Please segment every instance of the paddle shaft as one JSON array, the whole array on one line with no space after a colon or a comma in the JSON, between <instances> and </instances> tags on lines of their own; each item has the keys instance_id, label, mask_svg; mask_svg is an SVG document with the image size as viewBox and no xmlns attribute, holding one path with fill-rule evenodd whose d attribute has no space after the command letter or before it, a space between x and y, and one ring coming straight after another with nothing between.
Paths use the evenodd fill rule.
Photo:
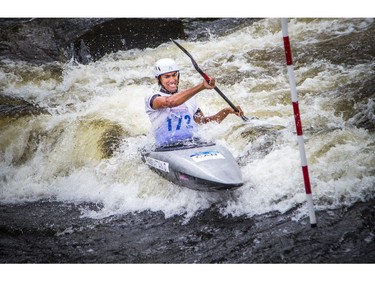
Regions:
<instances>
[{"instance_id":1,"label":"paddle shaft","mask_svg":"<svg viewBox=\"0 0 375 281\"><path fill-rule=\"evenodd\" d=\"M183 47L178 43L175 40L171 39L187 56L189 56L195 69L196 69L198 73L200 73L203 78L204 78L206 82L209 82L210 80L209 76L200 68L190 53ZM239 112L239 110L226 96L216 85L214 88L214 89L230 106L235 112ZM242 115L240 116L244 121L248 121L248 117Z\"/></svg>"}]
</instances>

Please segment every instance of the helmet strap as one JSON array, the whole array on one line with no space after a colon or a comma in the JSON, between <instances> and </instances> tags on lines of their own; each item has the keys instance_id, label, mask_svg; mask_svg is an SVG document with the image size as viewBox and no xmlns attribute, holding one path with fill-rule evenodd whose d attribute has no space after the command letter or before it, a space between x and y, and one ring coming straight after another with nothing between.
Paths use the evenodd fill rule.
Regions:
<instances>
[{"instance_id":1,"label":"helmet strap","mask_svg":"<svg viewBox=\"0 0 375 281\"><path fill-rule=\"evenodd\" d=\"M177 87L176 91L171 92L167 90L161 85L161 87L159 91L166 94L172 95L178 92L178 88Z\"/></svg>"}]
</instances>

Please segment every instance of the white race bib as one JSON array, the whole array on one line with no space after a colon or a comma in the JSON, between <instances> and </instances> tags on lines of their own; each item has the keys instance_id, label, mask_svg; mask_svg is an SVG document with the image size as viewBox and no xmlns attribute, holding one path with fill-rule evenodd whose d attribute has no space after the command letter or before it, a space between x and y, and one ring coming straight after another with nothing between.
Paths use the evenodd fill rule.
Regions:
<instances>
[{"instance_id":1,"label":"white race bib","mask_svg":"<svg viewBox=\"0 0 375 281\"><path fill-rule=\"evenodd\" d=\"M178 106L180 107L171 108L169 115L167 115L165 119L161 124L155 131L155 138L158 145L165 145L184 140L188 139L193 138L196 128L196 124L193 118L190 114L185 106Z\"/></svg>"}]
</instances>

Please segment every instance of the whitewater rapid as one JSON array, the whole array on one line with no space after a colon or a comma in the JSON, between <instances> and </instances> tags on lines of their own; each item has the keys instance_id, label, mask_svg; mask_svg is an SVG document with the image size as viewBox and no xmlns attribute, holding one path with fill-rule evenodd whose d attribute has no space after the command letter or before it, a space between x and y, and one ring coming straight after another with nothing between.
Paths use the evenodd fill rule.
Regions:
<instances>
[{"instance_id":1,"label":"whitewater rapid","mask_svg":"<svg viewBox=\"0 0 375 281\"><path fill-rule=\"evenodd\" d=\"M218 87L236 104L240 104L247 117L257 117L246 123L236 116L230 116L221 124L209 124L201 126L200 133L203 138L216 141L229 149L238 161L245 181L244 186L234 192L214 193L198 192L177 186L156 175L141 161L140 152L144 147L152 145L151 126L144 109L144 97L157 86L153 73L153 65L158 58L167 57L175 59L182 69L180 88L190 87L202 81L187 58L171 41L154 48L136 49L109 54L85 66L72 61L65 64L56 63L42 66L37 66L22 62L2 61L0 76L1 92L40 105L47 113L16 118L1 118L0 123L0 202L4 204L31 202L40 200L66 202L77 204L88 203L98 205L97 209L81 207L82 216L101 218L113 215L144 211L163 212L165 216L183 215L188 219L213 205L218 206L222 214L233 216L262 214L273 211L284 212L296 208L295 220L307 215L306 198L304 189L284 55L280 19L264 19L224 36L211 36L209 40L192 42L179 40L208 74L216 78ZM289 20L289 32L292 48L300 107L315 208L319 210L333 209L373 198L375 189L375 154L374 131L357 125L364 118L374 123L374 99L361 97L356 86L374 76L374 60L362 60L355 64L339 64L324 56L324 44L352 34L364 32L375 24L372 19L337 19L303 20ZM206 115L213 114L227 105L214 91L204 91L197 96L198 105Z\"/></svg>"}]
</instances>

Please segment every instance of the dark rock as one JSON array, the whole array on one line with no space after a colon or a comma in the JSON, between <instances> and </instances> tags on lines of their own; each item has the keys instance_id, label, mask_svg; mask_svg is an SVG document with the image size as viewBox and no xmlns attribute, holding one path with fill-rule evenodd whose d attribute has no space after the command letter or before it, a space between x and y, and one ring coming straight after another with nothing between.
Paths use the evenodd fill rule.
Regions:
<instances>
[{"instance_id":1,"label":"dark rock","mask_svg":"<svg viewBox=\"0 0 375 281\"><path fill-rule=\"evenodd\" d=\"M59 59L59 47L56 41L52 28L40 25L37 21L33 20L23 21L12 20L11 24L2 21L0 36L1 41L0 46L0 57L15 60L21 60L38 63L51 62Z\"/></svg>"},{"instance_id":2,"label":"dark rock","mask_svg":"<svg viewBox=\"0 0 375 281\"><path fill-rule=\"evenodd\" d=\"M78 62L85 63L98 59L106 54L120 50L126 50L134 48L142 48L155 47L169 40L169 38L181 39L186 37L183 28L183 22L178 19L134 19L130 18L118 19L90 18L44 18L40 19L2 19L0 22L0 59L22 60L38 64L56 61L66 61L74 57Z\"/></svg>"},{"instance_id":3,"label":"dark rock","mask_svg":"<svg viewBox=\"0 0 375 281\"><path fill-rule=\"evenodd\" d=\"M0 20L0 59L21 60L36 64L40 64L57 61L65 62L73 58L80 63L88 63L96 60L109 53L121 50L153 48L172 39L206 40L213 35L224 35L249 24L259 19L241 18L225 18L221 19L209 18L33 18L6 18Z\"/></svg>"},{"instance_id":4,"label":"dark rock","mask_svg":"<svg viewBox=\"0 0 375 281\"><path fill-rule=\"evenodd\" d=\"M48 113L47 110L39 106L26 101L20 98L13 97L0 94L0 118L18 118L24 116L32 115L36 115L44 113Z\"/></svg>"},{"instance_id":5,"label":"dark rock","mask_svg":"<svg viewBox=\"0 0 375 281\"><path fill-rule=\"evenodd\" d=\"M91 59L95 60L108 53L115 52L119 50L127 50L137 48L141 49L146 48L153 48L165 42L167 42L172 38L184 39L185 35L182 21L177 19L112 19L97 25L77 38L74 42L75 52L81 61L87 61Z\"/></svg>"}]
</instances>

